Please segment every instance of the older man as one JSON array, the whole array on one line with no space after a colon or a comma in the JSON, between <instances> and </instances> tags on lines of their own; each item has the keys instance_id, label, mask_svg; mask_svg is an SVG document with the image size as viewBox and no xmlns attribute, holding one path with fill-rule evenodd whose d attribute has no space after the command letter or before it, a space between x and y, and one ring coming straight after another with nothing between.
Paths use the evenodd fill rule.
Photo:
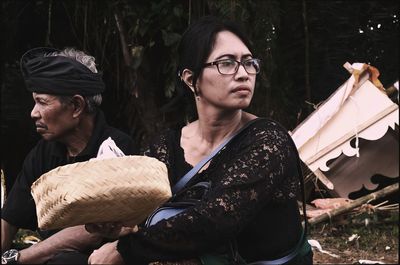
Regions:
<instances>
[{"instance_id":1,"label":"older man","mask_svg":"<svg viewBox=\"0 0 400 265\"><path fill-rule=\"evenodd\" d=\"M65 49L61 51L49 48L37 48L29 51L21 57L21 69L27 88L32 94L35 104L30 115L35 123L37 132L43 137L26 157L21 171L13 187L8 196L1 214L1 233L2 263L17 263L80 264L88 262L86 252L98 247L102 239L87 233L84 226L76 226L56 231L39 231L44 239L40 242L28 248L18 251L9 249L16 233L19 228L34 230L38 229L35 203L30 192L30 185L44 173L56 167L76 162L86 161L96 156L101 143L109 137L113 139L117 146L127 155L137 154L137 150L129 136L118 130L107 125L103 114L98 108L102 100L101 94L104 90L104 85L101 74L96 69L95 58L75 49Z\"/></svg>"}]
</instances>

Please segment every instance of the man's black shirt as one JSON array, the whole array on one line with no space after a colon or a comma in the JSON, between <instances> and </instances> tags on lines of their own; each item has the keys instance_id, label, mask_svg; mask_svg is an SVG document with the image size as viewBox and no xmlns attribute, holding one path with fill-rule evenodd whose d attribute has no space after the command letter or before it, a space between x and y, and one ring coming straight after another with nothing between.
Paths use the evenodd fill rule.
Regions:
<instances>
[{"instance_id":1,"label":"man's black shirt","mask_svg":"<svg viewBox=\"0 0 400 265\"><path fill-rule=\"evenodd\" d=\"M134 144L132 140L128 135L117 129L109 126L106 122L103 112L99 111L96 116L95 121L95 125L92 136L84 150L78 155L72 159L68 159L66 147L61 143L54 141L46 141L41 139L25 158L22 169L18 176L16 181L7 197L0 217L18 228L23 228L33 230L37 229L37 223L36 206L31 193L31 184L35 181L43 174L57 167L72 163L86 161L96 156L101 143L110 136L125 155L133 155L138 154L138 148Z\"/></svg>"}]
</instances>

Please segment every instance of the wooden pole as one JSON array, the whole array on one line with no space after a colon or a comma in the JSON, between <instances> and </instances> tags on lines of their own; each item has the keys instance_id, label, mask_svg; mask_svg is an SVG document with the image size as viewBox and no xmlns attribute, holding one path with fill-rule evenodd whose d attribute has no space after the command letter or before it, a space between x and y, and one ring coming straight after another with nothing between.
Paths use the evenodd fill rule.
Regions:
<instances>
[{"instance_id":1,"label":"wooden pole","mask_svg":"<svg viewBox=\"0 0 400 265\"><path fill-rule=\"evenodd\" d=\"M132 68L132 62L131 51L129 51L128 43L126 32L123 24L122 17L118 8L116 8L114 12L114 16L117 28L118 28L120 38L121 48L125 64L127 68L128 82L128 84L132 86L132 95L134 95L136 99L139 95L139 90L137 84L136 74Z\"/></svg>"},{"instance_id":2,"label":"wooden pole","mask_svg":"<svg viewBox=\"0 0 400 265\"><path fill-rule=\"evenodd\" d=\"M123 23L118 9L116 9L114 13L115 23L116 21L117 28L119 32L121 47L125 64L129 68L132 64L131 56L130 56L126 38L126 35Z\"/></svg>"},{"instance_id":3,"label":"wooden pole","mask_svg":"<svg viewBox=\"0 0 400 265\"><path fill-rule=\"evenodd\" d=\"M343 213L351 210L363 204L368 203L377 199L393 193L399 190L399 183L396 183L378 191L374 192L359 198L355 200L350 203L335 209L333 209L328 212L313 218L309 219L308 222L310 225L314 225L321 222Z\"/></svg>"}]
</instances>

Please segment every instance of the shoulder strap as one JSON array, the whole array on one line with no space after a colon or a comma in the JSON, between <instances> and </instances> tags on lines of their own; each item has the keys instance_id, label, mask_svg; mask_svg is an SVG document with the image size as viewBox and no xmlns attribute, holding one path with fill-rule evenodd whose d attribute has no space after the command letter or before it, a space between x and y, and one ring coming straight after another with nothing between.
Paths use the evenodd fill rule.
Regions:
<instances>
[{"instance_id":1,"label":"shoulder strap","mask_svg":"<svg viewBox=\"0 0 400 265\"><path fill-rule=\"evenodd\" d=\"M233 139L252 124L257 120L261 118L257 118L248 122L240 129L235 133L229 137L215 149L206 157L197 164L176 183L172 189L172 193L175 194L182 189L199 170L208 162L220 151Z\"/></svg>"},{"instance_id":2,"label":"shoulder strap","mask_svg":"<svg viewBox=\"0 0 400 265\"><path fill-rule=\"evenodd\" d=\"M306 205L305 190L305 186L303 174L301 166L300 157L298 157L297 166L299 174L301 189L302 202L302 206L304 221L304 234L307 235L308 231L308 221L306 213Z\"/></svg>"}]
</instances>

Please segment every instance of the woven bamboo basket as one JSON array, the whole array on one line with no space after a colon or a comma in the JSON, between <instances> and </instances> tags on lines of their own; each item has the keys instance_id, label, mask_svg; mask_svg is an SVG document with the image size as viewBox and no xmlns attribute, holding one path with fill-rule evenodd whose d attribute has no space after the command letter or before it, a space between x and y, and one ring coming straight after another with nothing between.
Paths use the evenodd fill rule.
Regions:
<instances>
[{"instance_id":1,"label":"woven bamboo basket","mask_svg":"<svg viewBox=\"0 0 400 265\"><path fill-rule=\"evenodd\" d=\"M43 230L62 228L81 224L105 222L123 222L132 225L141 223L155 209L171 197L171 191L165 164L154 158L143 156L126 156L124 157L112 158L101 160L91 160L58 167L44 174L32 184L31 191L35 202L39 228Z\"/></svg>"}]
</instances>

